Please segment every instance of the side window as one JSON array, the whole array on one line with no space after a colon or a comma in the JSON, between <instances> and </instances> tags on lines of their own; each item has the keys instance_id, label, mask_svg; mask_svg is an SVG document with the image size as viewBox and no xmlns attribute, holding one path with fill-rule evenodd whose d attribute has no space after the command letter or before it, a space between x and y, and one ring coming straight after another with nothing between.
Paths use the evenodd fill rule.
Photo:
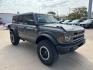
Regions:
<instances>
[{"instance_id":1,"label":"side window","mask_svg":"<svg viewBox=\"0 0 93 70\"><path fill-rule=\"evenodd\" d=\"M13 16L12 23L16 23L17 21L17 16Z\"/></svg>"},{"instance_id":2,"label":"side window","mask_svg":"<svg viewBox=\"0 0 93 70\"><path fill-rule=\"evenodd\" d=\"M31 25L35 25L34 17L33 14L31 14L23 16L24 24Z\"/></svg>"},{"instance_id":3,"label":"side window","mask_svg":"<svg viewBox=\"0 0 93 70\"><path fill-rule=\"evenodd\" d=\"M12 23L20 24L18 23L22 22L23 25L23 19L22 15L19 16L13 16Z\"/></svg>"},{"instance_id":4,"label":"side window","mask_svg":"<svg viewBox=\"0 0 93 70\"><path fill-rule=\"evenodd\" d=\"M23 16L18 16L17 21L18 22L23 22Z\"/></svg>"},{"instance_id":5,"label":"side window","mask_svg":"<svg viewBox=\"0 0 93 70\"><path fill-rule=\"evenodd\" d=\"M92 22L93 24L93 19Z\"/></svg>"}]
</instances>

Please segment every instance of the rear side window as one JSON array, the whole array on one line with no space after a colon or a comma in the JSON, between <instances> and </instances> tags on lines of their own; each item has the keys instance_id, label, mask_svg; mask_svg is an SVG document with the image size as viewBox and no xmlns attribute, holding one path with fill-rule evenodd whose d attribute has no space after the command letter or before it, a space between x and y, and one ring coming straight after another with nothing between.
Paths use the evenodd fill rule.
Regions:
<instances>
[{"instance_id":1,"label":"rear side window","mask_svg":"<svg viewBox=\"0 0 93 70\"><path fill-rule=\"evenodd\" d=\"M26 15L22 15L14 16L12 22L15 23L20 24L33 25L35 24L34 18L33 14L24 14Z\"/></svg>"},{"instance_id":2,"label":"rear side window","mask_svg":"<svg viewBox=\"0 0 93 70\"><path fill-rule=\"evenodd\" d=\"M23 17L21 16L14 16L12 20L12 24L13 23L23 22Z\"/></svg>"},{"instance_id":3,"label":"rear side window","mask_svg":"<svg viewBox=\"0 0 93 70\"><path fill-rule=\"evenodd\" d=\"M17 16L13 16L12 23L16 23L17 21Z\"/></svg>"},{"instance_id":4,"label":"rear side window","mask_svg":"<svg viewBox=\"0 0 93 70\"><path fill-rule=\"evenodd\" d=\"M24 15L23 18L25 20L34 20L33 15L34 14L30 14L28 15Z\"/></svg>"},{"instance_id":5,"label":"rear side window","mask_svg":"<svg viewBox=\"0 0 93 70\"><path fill-rule=\"evenodd\" d=\"M22 14L21 16L18 16L17 21L18 22L24 22Z\"/></svg>"},{"instance_id":6,"label":"rear side window","mask_svg":"<svg viewBox=\"0 0 93 70\"><path fill-rule=\"evenodd\" d=\"M34 25L35 23L34 17L33 14L27 14L29 15L25 15L24 14L23 19L25 23L25 24L30 25Z\"/></svg>"}]
</instances>

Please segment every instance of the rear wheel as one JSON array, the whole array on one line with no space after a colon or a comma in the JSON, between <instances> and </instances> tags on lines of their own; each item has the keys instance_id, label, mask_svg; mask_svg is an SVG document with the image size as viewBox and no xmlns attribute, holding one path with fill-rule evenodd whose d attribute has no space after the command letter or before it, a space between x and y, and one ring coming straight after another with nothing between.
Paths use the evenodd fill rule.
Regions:
<instances>
[{"instance_id":1,"label":"rear wheel","mask_svg":"<svg viewBox=\"0 0 93 70\"><path fill-rule=\"evenodd\" d=\"M17 32L11 31L10 32L10 39L12 44L14 45L18 45L19 43L20 38L18 36L16 33Z\"/></svg>"},{"instance_id":2,"label":"rear wheel","mask_svg":"<svg viewBox=\"0 0 93 70\"><path fill-rule=\"evenodd\" d=\"M42 40L44 41L41 41L38 43L37 52L40 59L43 64L47 65L51 65L57 60L58 56L58 54L53 44L47 40Z\"/></svg>"}]
</instances>

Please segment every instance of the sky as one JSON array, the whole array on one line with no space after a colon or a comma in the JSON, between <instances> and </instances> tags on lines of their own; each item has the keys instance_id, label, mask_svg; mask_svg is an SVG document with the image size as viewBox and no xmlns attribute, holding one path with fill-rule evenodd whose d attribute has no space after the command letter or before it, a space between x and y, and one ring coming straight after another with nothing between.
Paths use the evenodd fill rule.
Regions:
<instances>
[{"instance_id":1,"label":"sky","mask_svg":"<svg viewBox=\"0 0 93 70\"><path fill-rule=\"evenodd\" d=\"M53 11L57 13L59 15L66 15L72 12L73 8L81 7L84 6L88 8L88 1L90 0L0 0L0 13L15 13L19 12L22 13L31 12L46 13L49 11Z\"/></svg>"}]
</instances>

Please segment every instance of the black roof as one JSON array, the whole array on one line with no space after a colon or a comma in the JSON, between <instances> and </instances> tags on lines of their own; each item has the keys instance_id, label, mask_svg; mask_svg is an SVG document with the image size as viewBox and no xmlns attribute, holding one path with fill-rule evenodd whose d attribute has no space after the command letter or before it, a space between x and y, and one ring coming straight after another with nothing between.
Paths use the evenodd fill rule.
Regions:
<instances>
[{"instance_id":1,"label":"black roof","mask_svg":"<svg viewBox=\"0 0 93 70\"><path fill-rule=\"evenodd\" d=\"M16 14L16 16L21 15L33 14L31 11L30 13L28 13Z\"/></svg>"},{"instance_id":2,"label":"black roof","mask_svg":"<svg viewBox=\"0 0 93 70\"><path fill-rule=\"evenodd\" d=\"M42 14L40 13L36 13L31 12L27 13L17 14L15 16L27 15L32 14Z\"/></svg>"}]
</instances>

